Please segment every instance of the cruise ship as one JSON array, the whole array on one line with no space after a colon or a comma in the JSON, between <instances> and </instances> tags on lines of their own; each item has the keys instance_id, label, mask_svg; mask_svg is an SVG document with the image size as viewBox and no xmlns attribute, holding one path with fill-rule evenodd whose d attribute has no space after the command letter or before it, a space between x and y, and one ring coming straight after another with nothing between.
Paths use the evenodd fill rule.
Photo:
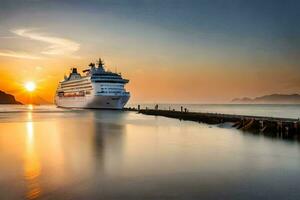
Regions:
<instances>
[{"instance_id":1,"label":"cruise ship","mask_svg":"<svg viewBox=\"0 0 300 200\"><path fill-rule=\"evenodd\" d=\"M103 61L99 59L97 67L94 63L89 64L89 68L83 71L84 75L79 74L76 68L72 68L69 76L65 76L63 81L59 82L55 97L55 103L58 107L71 108L86 108L109 109L122 109L128 101L130 97L130 93L126 91L124 86L130 81L122 78L121 74L112 72L105 70Z\"/></svg>"}]
</instances>

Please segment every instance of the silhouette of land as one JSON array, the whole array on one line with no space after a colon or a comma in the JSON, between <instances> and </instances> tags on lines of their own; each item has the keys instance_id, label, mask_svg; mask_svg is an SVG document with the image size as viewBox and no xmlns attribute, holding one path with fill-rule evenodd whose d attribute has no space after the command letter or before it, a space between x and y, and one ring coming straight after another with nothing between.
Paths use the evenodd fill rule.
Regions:
<instances>
[{"instance_id":1,"label":"silhouette of land","mask_svg":"<svg viewBox=\"0 0 300 200\"><path fill-rule=\"evenodd\" d=\"M19 104L21 105L22 103L16 100L14 96L10 94L8 94L0 90L0 104Z\"/></svg>"},{"instance_id":2,"label":"silhouette of land","mask_svg":"<svg viewBox=\"0 0 300 200\"><path fill-rule=\"evenodd\" d=\"M254 98L250 98L246 97L242 98L236 98L231 101L234 103L263 103L270 104L275 103L289 104L300 104L300 95L298 94L270 94L272 95L267 95Z\"/></svg>"}]
</instances>

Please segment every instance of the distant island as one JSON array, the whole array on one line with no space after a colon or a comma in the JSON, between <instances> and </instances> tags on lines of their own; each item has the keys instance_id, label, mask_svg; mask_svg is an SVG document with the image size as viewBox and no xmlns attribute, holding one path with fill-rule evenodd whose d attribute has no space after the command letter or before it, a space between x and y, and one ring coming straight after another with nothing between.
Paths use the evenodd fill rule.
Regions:
<instances>
[{"instance_id":1,"label":"distant island","mask_svg":"<svg viewBox=\"0 0 300 200\"><path fill-rule=\"evenodd\" d=\"M10 94L8 94L0 90L0 104L17 104L21 105L23 103L16 101L16 100L14 96Z\"/></svg>"},{"instance_id":2,"label":"distant island","mask_svg":"<svg viewBox=\"0 0 300 200\"><path fill-rule=\"evenodd\" d=\"M242 98L236 98L232 100L232 103L261 103L270 104L274 103L291 104L300 104L300 95L298 94L270 94L272 95L267 95L254 98L250 98L246 97Z\"/></svg>"}]
</instances>

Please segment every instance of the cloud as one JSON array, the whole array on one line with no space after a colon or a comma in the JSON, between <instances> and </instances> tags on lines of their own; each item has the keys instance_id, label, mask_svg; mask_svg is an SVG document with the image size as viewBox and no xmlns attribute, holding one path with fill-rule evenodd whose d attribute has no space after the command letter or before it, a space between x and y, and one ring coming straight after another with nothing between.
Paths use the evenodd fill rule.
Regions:
<instances>
[{"instance_id":1,"label":"cloud","mask_svg":"<svg viewBox=\"0 0 300 200\"><path fill-rule=\"evenodd\" d=\"M49 44L49 45L46 49L41 52L42 54L51 55L70 55L80 49L80 44L74 41L64 38L49 36L46 35L41 33L37 33L32 29L17 29L12 31L15 34L19 36L33 40L40 41Z\"/></svg>"},{"instance_id":2,"label":"cloud","mask_svg":"<svg viewBox=\"0 0 300 200\"><path fill-rule=\"evenodd\" d=\"M36 56L28 54L23 52L19 52L7 50L0 50L0 56L11 57L18 58L33 59L41 59L41 57Z\"/></svg>"}]
</instances>

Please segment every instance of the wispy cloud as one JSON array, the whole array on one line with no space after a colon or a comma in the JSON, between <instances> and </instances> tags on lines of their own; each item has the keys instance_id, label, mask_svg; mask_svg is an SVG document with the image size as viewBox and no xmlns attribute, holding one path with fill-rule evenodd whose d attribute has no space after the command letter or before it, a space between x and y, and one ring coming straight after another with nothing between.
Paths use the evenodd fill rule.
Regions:
<instances>
[{"instance_id":1,"label":"wispy cloud","mask_svg":"<svg viewBox=\"0 0 300 200\"><path fill-rule=\"evenodd\" d=\"M34 29L17 29L12 31L15 34L19 36L33 40L40 41L49 44L49 45L46 49L41 52L42 54L51 55L70 55L80 49L80 44L76 42L69 39L57 37L49 36L45 34L35 32Z\"/></svg>"},{"instance_id":2,"label":"wispy cloud","mask_svg":"<svg viewBox=\"0 0 300 200\"><path fill-rule=\"evenodd\" d=\"M36 59L41 59L41 57L36 56L28 54L23 52L19 52L7 50L0 50L0 56L11 57L15 58Z\"/></svg>"},{"instance_id":3,"label":"wispy cloud","mask_svg":"<svg viewBox=\"0 0 300 200\"><path fill-rule=\"evenodd\" d=\"M42 51L38 53L48 55L68 55L73 57L74 58L80 58L77 56L72 55L72 54L80 49L80 44L76 42L69 39L58 37L49 36L49 35L41 33L36 32L36 29L18 29L10 31L16 35L14 36L5 36L0 38L3 39L14 39L19 36L32 40L43 42L49 45ZM41 59L44 57L42 56L38 56L30 54L29 53L10 50L1 50L0 48L0 56L28 59Z\"/></svg>"}]
</instances>

